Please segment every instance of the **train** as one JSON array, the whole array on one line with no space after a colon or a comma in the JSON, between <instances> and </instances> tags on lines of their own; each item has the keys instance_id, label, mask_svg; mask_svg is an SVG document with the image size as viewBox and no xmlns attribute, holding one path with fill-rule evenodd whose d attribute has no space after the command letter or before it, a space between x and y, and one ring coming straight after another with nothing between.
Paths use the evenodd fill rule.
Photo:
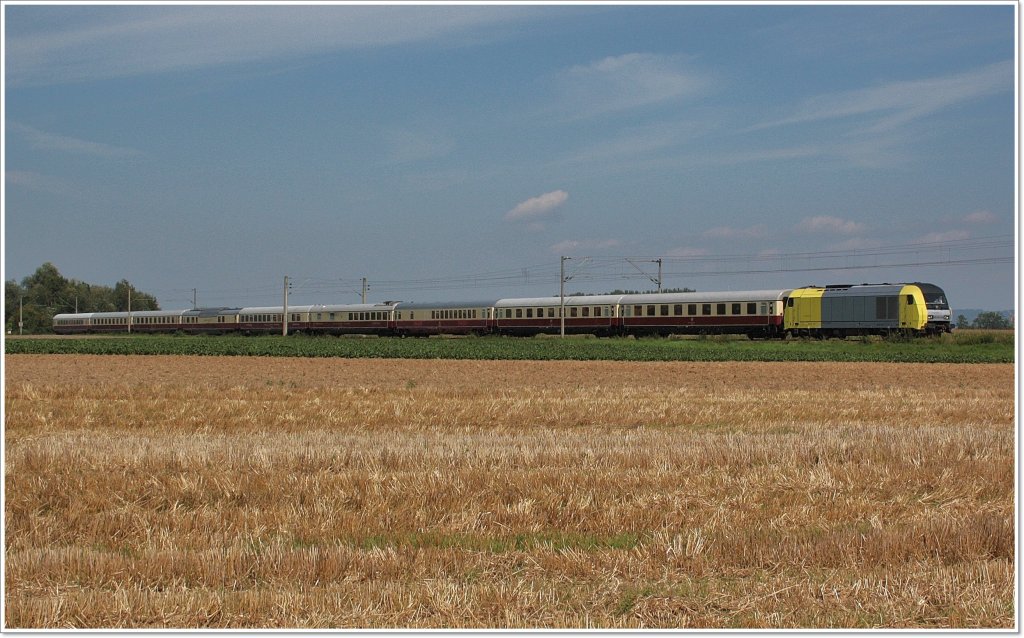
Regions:
<instances>
[{"instance_id":1,"label":"train","mask_svg":"<svg viewBox=\"0 0 1024 638\"><path fill-rule=\"evenodd\" d=\"M788 336L820 338L878 334L931 335L951 331L950 310L944 291L933 283L902 283L825 285L776 290L585 295L562 297L484 299L466 302L418 302L390 301L379 303L256 307L224 307L150 311L59 314L53 318L53 332L60 334L93 333L280 334L312 334L402 336L463 335L516 335L559 334L564 328L565 334L592 334L600 336L695 334L740 334L755 339L780 339Z\"/></svg>"}]
</instances>

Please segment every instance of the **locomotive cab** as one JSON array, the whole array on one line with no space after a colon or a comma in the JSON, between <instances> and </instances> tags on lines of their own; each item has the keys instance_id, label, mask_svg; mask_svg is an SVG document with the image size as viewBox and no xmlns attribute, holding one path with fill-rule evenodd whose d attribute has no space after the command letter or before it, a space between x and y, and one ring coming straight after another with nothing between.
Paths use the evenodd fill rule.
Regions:
<instances>
[{"instance_id":1,"label":"locomotive cab","mask_svg":"<svg viewBox=\"0 0 1024 638\"><path fill-rule=\"evenodd\" d=\"M915 284L921 291L924 297L927 313L926 332L933 333L951 332L951 311L944 291L933 284L916 282Z\"/></svg>"}]
</instances>

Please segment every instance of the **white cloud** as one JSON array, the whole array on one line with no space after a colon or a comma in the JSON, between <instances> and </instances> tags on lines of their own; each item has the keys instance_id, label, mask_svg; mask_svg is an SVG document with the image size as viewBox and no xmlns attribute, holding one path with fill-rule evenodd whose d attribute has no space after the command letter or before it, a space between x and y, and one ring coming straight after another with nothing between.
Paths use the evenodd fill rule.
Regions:
<instances>
[{"instance_id":1,"label":"white cloud","mask_svg":"<svg viewBox=\"0 0 1024 638\"><path fill-rule=\"evenodd\" d=\"M924 244L937 243L941 243L960 240L969 239L971 235L967 230L952 230L944 232L933 232L922 236L914 240L912 243L920 243Z\"/></svg>"},{"instance_id":2,"label":"white cloud","mask_svg":"<svg viewBox=\"0 0 1024 638\"><path fill-rule=\"evenodd\" d=\"M538 12L522 7L458 6L138 6L134 7L95 7L79 14L73 25L26 32L18 26L23 14L6 11L6 77L8 86L54 84L200 68L209 66L315 54L336 50L381 47L434 40L450 44L452 39L464 34L479 38L482 27L530 18ZM33 8L37 24L48 19L55 25L65 24L66 8Z\"/></svg>"},{"instance_id":3,"label":"white cloud","mask_svg":"<svg viewBox=\"0 0 1024 638\"><path fill-rule=\"evenodd\" d=\"M567 240L557 243L549 248L552 253L565 255L572 252L581 251L603 250L621 245L620 241L616 239L584 239L580 240Z\"/></svg>"},{"instance_id":4,"label":"white cloud","mask_svg":"<svg viewBox=\"0 0 1024 638\"><path fill-rule=\"evenodd\" d=\"M140 151L135 149L86 140L42 131L33 127L11 121L5 126L8 134L12 133L24 138L33 149L110 158L126 157L139 155Z\"/></svg>"},{"instance_id":5,"label":"white cloud","mask_svg":"<svg viewBox=\"0 0 1024 638\"><path fill-rule=\"evenodd\" d=\"M998 221L998 217L990 211L984 210L978 210L967 215L964 219L965 222L973 224L988 224Z\"/></svg>"},{"instance_id":6,"label":"white cloud","mask_svg":"<svg viewBox=\"0 0 1024 638\"><path fill-rule=\"evenodd\" d=\"M508 221L528 220L535 221L539 218L547 217L551 214L568 199L568 192L561 190L556 190L521 202L504 214L504 219Z\"/></svg>"},{"instance_id":7,"label":"white cloud","mask_svg":"<svg viewBox=\"0 0 1024 638\"><path fill-rule=\"evenodd\" d=\"M805 218L795 227L801 231L814 233L855 234L863 231L865 227L861 223L830 216L817 216L813 217Z\"/></svg>"},{"instance_id":8,"label":"white cloud","mask_svg":"<svg viewBox=\"0 0 1024 638\"><path fill-rule=\"evenodd\" d=\"M712 83L706 75L689 68L684 57L639 53L630 53L606 58L585 65L574 66L558 74L556 78L556 91L559 96L560 106L571 117L588 117L657 104L679 99L694 97L708 90Z\"/></svg>"}]
</instances>

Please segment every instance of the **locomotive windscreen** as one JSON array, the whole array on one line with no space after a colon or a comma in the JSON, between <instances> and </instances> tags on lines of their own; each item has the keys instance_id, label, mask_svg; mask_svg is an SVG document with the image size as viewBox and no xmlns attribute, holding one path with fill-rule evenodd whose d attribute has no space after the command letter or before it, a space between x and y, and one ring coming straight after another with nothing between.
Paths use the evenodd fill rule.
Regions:
<instances>
[{"instance_id":1,"label":"locomotive windscreen","mask_svg":"<svg viewBox=\"0 0 1024 638\"><path fill-rule=\"evenodd\" d=\"M949 308L945 293L941 288L932 284L917 283L916 285L922 290L927 309L931 309L944 310Z\"/></svg>"}]
</instances>

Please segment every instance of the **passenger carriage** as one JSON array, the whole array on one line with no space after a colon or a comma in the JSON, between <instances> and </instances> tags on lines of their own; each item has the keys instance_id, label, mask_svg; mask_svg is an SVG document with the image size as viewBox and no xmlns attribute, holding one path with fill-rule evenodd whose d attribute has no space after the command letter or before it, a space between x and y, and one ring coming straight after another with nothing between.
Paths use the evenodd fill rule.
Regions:
<instances>
[{"instance_id":1,"label":"passenger carriage","mask_svg":"<svg viewBox=\"0 0 1024 638\"><path fill-rule=\"evenodd\" d=\"M747 334L753 337L770 337L783 335L783 301L791 290L760 290L760 291L665 293L624 295L620 300L620 310L624 332L631 334L713 334L718 333Z\"/></svg>"},{"instance_id":2,"label":"passenger carriage","mask_svg":"<svg viewBox=\"0 0 1024 638\"><path fill-rule=\"evenodd\" d=\"M380 335L391 334L395 303L371 304L314 305L308 308L308 329L312 332L334 334L359 334Z\"/></svg>"},{"instance_id":3,"label":"passenger carriage","mask_svg":"<svg viewBox=\"0 0 1024 638\"><path fill-rule=\"evenodd\" d=\"M487 300L464 302L400 302L396 304L394 327L394 332L399 335L422 336L437 334L486 334L492 331L494 323L493 315L496 300Z\"/></svg>"},{"instance_id":4,"label":"passenger carriage","mask_svg":"<svg viewBox=\"0 0 1024 638\"><path fill-rule=\"evenodd\" d=\"M535 334L539 333L558 334L561 330L561 297L544 297L540 298L501 299L495 303L495 330L502 334ZM617 312L622 295L565 296L565 333L588 333L606 335L620 333L621 325Z\"/></svg>"}]
</instances>

